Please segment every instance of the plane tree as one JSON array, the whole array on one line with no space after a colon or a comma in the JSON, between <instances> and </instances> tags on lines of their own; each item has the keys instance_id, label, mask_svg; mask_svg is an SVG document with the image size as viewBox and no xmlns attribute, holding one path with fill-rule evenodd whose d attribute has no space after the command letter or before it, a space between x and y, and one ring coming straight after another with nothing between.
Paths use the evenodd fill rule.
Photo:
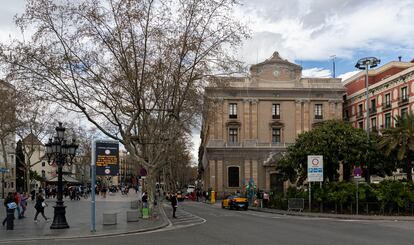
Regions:
<instances>
[{"instance_id":1,"label":"plane tree","mask_svg":"<svg viewBox=\"0 0 414 245\"><path fill-rule=\"evenodd\" d=\"M88 0L75 1L29 0L24 13L16 19L17 26L24 31L32 33L32 38L0 45L0 59L8 65L13 78L17 81L31 84L35 93L72 111L81 113L104 134L108 137L120 141L135 160L147 169L148 192L154 192L155 180L160 164L165 164L168 154L183 134L190 134L192 128L196 122L195 118L199 115L203 90L207 77L219 72L229 72L239 68L239 63L228 53L240 44L244 37L248 37L248 31L244 24L234 19L233 10L238 3L233 0L174 0L170 1L154 0L131 1L127 0L106 0L102 1Z\"/></svg>"}]
</instances>

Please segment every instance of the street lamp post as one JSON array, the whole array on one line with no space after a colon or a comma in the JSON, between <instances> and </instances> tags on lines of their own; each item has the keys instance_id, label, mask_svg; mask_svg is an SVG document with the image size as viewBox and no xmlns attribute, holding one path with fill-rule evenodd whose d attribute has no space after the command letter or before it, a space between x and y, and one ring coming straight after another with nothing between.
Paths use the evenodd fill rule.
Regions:
<instances>
[{"instance_id":1,"label":"street lamp post","mask_svg":"<svg viewBox=\"0 0 414 245\"><path fill-rule=\"evenodd\" d=\"M355 66L357 68L361 70L365 70L366 71L365 75L366 99L366 124L367 142L369 146L370 138L370 133L369 120L370 116L369 97L369 93L368 70L377 66L380 62L380 60L375 57L367 57L359 59ZM369 150L367 147L367 157L366 161L367 168L367 172L369 172L369 167L368 160L369 162L368 156ZM356 207L356 213L358 216L358 198L359 194L357 189L356 200L357 200ZM357 188L358 186L358 181L357 183Z\"/></svg>"},{"instance_id":2,"label":"street lamp post","mask_svg":"<svg viewBox=\"0 0 414 245\"><path fill-rule=\"evenodd\" d=\"M72 142L68 144L66 139L64 139L65 128L63 127L61 122L59 122L59 125L56 129L57 137L56 135L52 141L51 137L46 145L46 155L48 158L48 164L50 165L54 163L58 166L58 189L56 205L54 207L54 215L53 222L50 228L53 229L62 229L69 228L65 215L66 213L63 198L63 190L62 173L62 169L65 164L71 165L76 153L78 146L75 142L75 139L72 139Z\"/></svg>"}]
</instances>

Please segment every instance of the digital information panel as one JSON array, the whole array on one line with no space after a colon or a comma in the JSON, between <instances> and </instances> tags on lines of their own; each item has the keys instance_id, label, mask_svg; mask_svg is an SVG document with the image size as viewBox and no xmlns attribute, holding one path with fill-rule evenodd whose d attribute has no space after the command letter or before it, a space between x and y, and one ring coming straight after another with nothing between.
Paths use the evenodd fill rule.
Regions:
<instances>
[{"instance_id":1,"label":"digital information panel","mask_svg":"<svg viewBox=\"0 0 414 245\"><path fill-rule=\"evenodd\" d=\"M96 176L116 176L119 171L119 141L111 141L96 141L96 152Z\"/></svg>"}]
</instances>

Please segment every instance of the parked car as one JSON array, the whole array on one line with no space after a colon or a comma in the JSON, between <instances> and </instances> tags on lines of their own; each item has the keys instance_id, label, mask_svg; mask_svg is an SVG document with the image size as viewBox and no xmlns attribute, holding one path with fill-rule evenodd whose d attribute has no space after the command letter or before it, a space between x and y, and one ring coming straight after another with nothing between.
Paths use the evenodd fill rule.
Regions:
<instances>
[{"instance_id":1,"label":"parked car","mask_svg":"<svg viewBox=\"0 0 414 245\"><path fill-rule=\"evenodd\" d=\"M241 195L231 195L222 200L222 208L223 208L236 209L243 208L241 209L247 210L248 208L248 200L245 196Z\"/></svg>"},{"instance_id":2,"label":"parked car","mask_svg":"<svg viewBox=\"0 0 414 245\"><path fill-rule=\"evenodd\" d=\"M180 201L184 201L186 198L184 194L180 191L178 191L177 194L177 200Z\"/></svg>"}]
</instances>

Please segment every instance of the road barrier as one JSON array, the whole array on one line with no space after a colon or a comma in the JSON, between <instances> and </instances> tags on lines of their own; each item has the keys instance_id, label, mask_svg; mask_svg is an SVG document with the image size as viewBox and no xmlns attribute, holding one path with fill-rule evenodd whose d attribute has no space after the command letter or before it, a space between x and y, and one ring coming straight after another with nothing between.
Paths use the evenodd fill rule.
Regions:
<instances>
[{"instance_id":1,"label":"road barrier","mask_svg":"<svg viewBox=\"0 0 414 245\"><path fill-rule=\"evenodd\" d=\"M304 208L304 198L289 198L288 201L288 211L298 211L303 212Z\"/></svg>"}]
</instances>

